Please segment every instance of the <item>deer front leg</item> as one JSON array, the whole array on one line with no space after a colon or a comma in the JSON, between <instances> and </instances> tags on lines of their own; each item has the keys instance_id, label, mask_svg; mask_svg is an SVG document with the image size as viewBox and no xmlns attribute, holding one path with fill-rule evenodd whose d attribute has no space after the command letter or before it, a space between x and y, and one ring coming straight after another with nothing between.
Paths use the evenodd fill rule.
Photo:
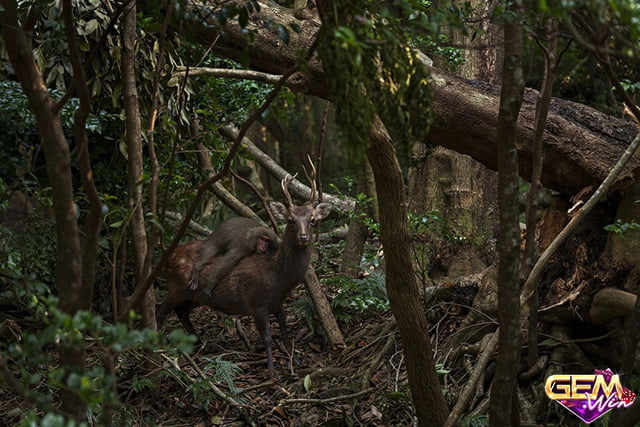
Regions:
<instances>
[{"instance_id":1,"label":"deer front leg","mask_svg":"<svg viewBox=\"0 0 640 427\"><path fill-rule=\"evenodd\" d=\"M269 377L272 379L275 378L274 366L273 362L272 353L272 339L269 325L268 320L268 314L259 314L254 317L255 322L258 330L263 339L265 345L267 356L267 361L269 373Z\"/></svg>"},{"instance_id":2,"label":"deer front leg","mask_svg":"<svg viewBox=\"0 0 640 427\"><path fill-rule=\"evenodd\" d=\"M275 314L281 331L282 340L287 351L287 352L291 354L293 347L290 335L289 336L288 328L286 324L286 316L285 312L281 306Z\"/></svg>"}]
</instances>

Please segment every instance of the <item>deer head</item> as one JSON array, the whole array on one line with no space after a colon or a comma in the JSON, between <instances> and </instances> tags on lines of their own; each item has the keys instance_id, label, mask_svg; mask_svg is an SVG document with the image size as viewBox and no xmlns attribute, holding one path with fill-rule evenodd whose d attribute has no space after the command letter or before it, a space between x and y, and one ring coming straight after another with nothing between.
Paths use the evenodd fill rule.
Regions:
<instances>
[{"instance_id":1,"label":"deer head","mask_svg":"<svg viewBox=\"0 0 640 427\"><path fill-rule=\"evenodd\" d=\"M288 186L294 178L288 174L281 182L282 187L288 206L276 201L270 203L271 210L276 218L287 223L284 235L284 240L288 238L294 238L296 247L306 247L311 241L311 236L314 228L319 221L327 217L331 210L332 206L330 203L323 203L315 204L316 196L316 184L314 179L310 179L311 185L311 199L309 203L299 206L294 204L291 196L288 190Z\"/></svg>"}]
</instances>

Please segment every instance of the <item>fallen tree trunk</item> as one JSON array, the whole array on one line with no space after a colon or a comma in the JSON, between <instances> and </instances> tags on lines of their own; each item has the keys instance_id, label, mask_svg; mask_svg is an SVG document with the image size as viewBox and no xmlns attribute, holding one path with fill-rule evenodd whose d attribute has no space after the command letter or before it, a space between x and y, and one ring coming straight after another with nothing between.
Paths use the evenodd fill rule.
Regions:
<instances>
[{"instance_id":1,"label":"fallen tree trunk","mask_svg":"<svg viewBox=\"0 0 640 427\"><path fill-rule=\"evenodd\" d=\"M601 290L594 295L589 312L591 322L597 325L606 323L615 318L627 317L632 314L637 298L634 294L620 289L608 287Z\"/></svg>"},{"instance_id":2,"label":"fallen tree trunk","mask_svg":"<svg viewBox=\"0 0 640 427\"><path fill-rule=\"evenodd\" d=\"M619 118L612 117L584 105L553 98L543 140L545 156L542 177L543 186L571 196L586 187L596 185L603 180L635 135L634 124ZM261 11L250 18L249 28L254 31L252 44L236 23L229 21L222 32L211 11L228 4L229 1L216 0L203 4L191 2L196 16L183 22L177 30L190 34L217 53L239 61L245 51L249 54L251 69L280 75L292 66L313 44L320 22L314 10L295 10L260 1ZM436 68L430 67L434 84L433 110L436 116L429 135L431 142L471 156L493 170L497 168L496 145L496 132L499 87L479 82L470 81ZM520 175L526 179L531 176L531 156L530 147L533 135L537 90L527 89L517 129L517 141ZM295 73L290 80L290 86L293 90L330 99L321 64L314 55L302 72ZM300 33L291 32L290 42L286 44L280 39L277 29L267 30L263 24L266 20L289 27L292 22L299 26ZM640 160L634 160L619 179L615 188L619 189L629 185L640 172Z\"/></svg>"}]
</instances>

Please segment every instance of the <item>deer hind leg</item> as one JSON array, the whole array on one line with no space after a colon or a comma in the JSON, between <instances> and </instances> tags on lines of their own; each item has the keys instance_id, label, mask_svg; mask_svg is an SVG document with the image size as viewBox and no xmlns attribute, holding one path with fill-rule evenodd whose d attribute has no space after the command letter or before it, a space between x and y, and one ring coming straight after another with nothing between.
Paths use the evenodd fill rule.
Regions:
<instances>
[{"instance_id":1,"label":"deer hind leg","mask_svg":"<svg viewBox=\"0 0 640 427\"><path fill-rule=\"evenodd\" d=\"M169 297L168 297L157 310L156 315L157 328L160 330L167 316L173 309L173 307Z\"/></svg>"},{"instance_id":2,"label":"deer hind leg","mask_svg":"<svg viewBox=\"0 0 640 427\"><path fill-rule=\"evenodd\" d=\"M184 328L188 333L197 336L197 343L201 342L200 338L196 332L191 322L189 315L191 311L195 306L195 305L191 303L185 302L175 308L175 311L182 324Z\"/></svg>"},{"instance_id":3,"label":"deer hind leg","mask_svg":"<svg viewBox=\"0 0 640 427\"><path fill-rule=\"evenodd\" d=\"M272 340L271 333L268 320L268 314L258 314L254 318L258 331L262 337L265 345L267 356L267 361L269 373L269 376L272 380L275 376L274 367L272 353Z\"/></svg>"}]
</instances>

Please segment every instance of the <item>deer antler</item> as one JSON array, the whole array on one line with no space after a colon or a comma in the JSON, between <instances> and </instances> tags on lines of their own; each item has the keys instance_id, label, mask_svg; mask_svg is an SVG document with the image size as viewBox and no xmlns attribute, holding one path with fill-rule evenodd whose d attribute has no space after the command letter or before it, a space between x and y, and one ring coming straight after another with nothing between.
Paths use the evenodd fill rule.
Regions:
<instances>
[{"instance_id":1,"label":"deer antler","mask_svg":"<svg viewBox=\"0 0 640 427\"><path fill-rule=\"evenodd\" d=\"M289 174L288 174L282 179L281 184L281 186L285 197L288 203L289 208L290 207L294 206L291 195L290 194L288 188L288 186L294 178L294 177Z\"/></svg>"},{"instance_id":2,"label":"deer antler","mask_svg":"<svg viewBox=\"0 0 640 427\"><path fill-rule=\"evenodd\" d=\"M310 156L307 154L307 160L310 166L311 172L310 176L305 166L302 167L308 180L310 184L311 192L311 197L310 204L312 205L315 203L317 191L317 182L316 184L317 176L317 172L315 166L312 161Z\"/></svg>"}]
</instances>

